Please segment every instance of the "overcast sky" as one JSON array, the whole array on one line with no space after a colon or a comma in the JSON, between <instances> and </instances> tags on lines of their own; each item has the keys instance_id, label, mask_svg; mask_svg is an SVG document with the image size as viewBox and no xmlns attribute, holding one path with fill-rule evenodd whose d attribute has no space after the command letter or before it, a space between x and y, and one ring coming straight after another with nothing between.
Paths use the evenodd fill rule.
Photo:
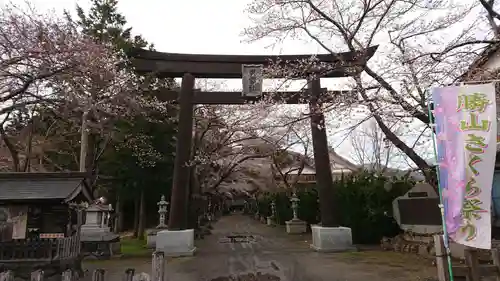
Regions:
<instances>
[{"instance_id":1,"label":"overcast sky","mask_svg":"<svg viewBox=\"0 0 500 281\"><path fill-rule=\"evenodd\" d=\"M244 28L250 26L250 21L244 10L250 0L183 0L179 1L153 0L119 0L119 11L126 17L129 26L133 27L134 34L141 34L148 42L153 43L158 51L185 53L230 54L314 54L322 51L320 47L314 44L298 41L289 42L274 49L266 48L270 42L263 41L251 44L244 43L240 34ZM53 10L59 13L66 9L73 13L77 4L86 9L90 6L90 1L82 0L28 0L41 12L48 10ZM330 135L330 141L342 156L350 158L351 152L349 139L341 144L336 143L342 138ZM337 90L344 85L342 77L335 79L322 79L322 86ZM241 80L234 80L227 83L230 89L241 88ZM11 2L18 4L24 4L27 0L0 0L0 4Z\"/></svg>"},{"instance_id":2,"label":"overcast sky","mask_svg":"<svg viewBox=\"0 0 500 281\"><path fill-rule=\"evenodd\" d=\"M239 34L251 21L242 13L250 0L188 0L176 1L154 0L119 0L119 9L135 32L144 36L149 42L153 42L159 51L187 53L241 54L261 54L270 50L265 50L266 43L250 44L242 43ZM28 0L40 10L51 10L61 11L65 9L73 11L76 4L85 8L89 6L90 1L80 0ZM315 53L320 49L312 44L298 44L288 45L272 51L277 54ZM0 4L10 2L23 4L26 0L0 0Z\"/></svg>"}]
</instances>

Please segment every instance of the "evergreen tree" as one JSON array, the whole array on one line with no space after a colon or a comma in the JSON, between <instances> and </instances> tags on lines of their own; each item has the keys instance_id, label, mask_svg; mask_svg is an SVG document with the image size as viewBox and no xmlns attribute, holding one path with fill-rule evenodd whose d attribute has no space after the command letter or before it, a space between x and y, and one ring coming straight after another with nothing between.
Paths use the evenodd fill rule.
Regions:
<instances>
[{"instance_id":1,"label":"evergreen tree","mask_svg":"<svg viewBox=\"0 0 500 281\"><path fill-rule=\"evenodd\" d=\"M162 194L169 195L170 191L174 145L173 138L175 131L175 124L167 116L163 116L156 112L149 112L148 117L140 116L135 117L131 120L119 120L115 123L116 137L106 147L99 162L99 173L106 179L98 182L101 187L105 186L107 196L119 198L121 206L130 206L137 202L135 198L144 198L139 206L134 207L143 210L140 216L139 225L134 225L137 236L143 236L145 224L145 212L156 212L156 202ZM153 49L153 45L144 40L140 35L132 36L132 27L126 27L127 23L125 18L118 10L118 0L92 0L92 6L87 12L78 5L76 9L78 18L75 22L79 25L83 33L93 37L97 41L104 44L110 44L119 56L128 63L126 55L132 48L146 48ZM157 79L153 77L145 77L136 75L137 80L141 85L141 90L137 94L146 96L155 89L171 87L175 85L174 79ZM131 212L122 208L121 212L125 212L131 215L138 212ZM130 64L126 63L120 67L127 67L131 72ZM153 205L151 209L146 208Z\"/></svg>"},{"instance_id":2,"label":"evergreen tree","mask_svg":"<svg viewBox=\"0 0 500 281\"><path fill-rule=\"evenodd\" d=\"M131 35L132 27L125 28L127 23L125 17L118 12L118 1L114 0L92 0L92 6L87 14L80 6L76 7L78 17L77 24L81 27L83 32L93 37L100 42L106 43L110 43L115 47L117 51L128 51L132 48L143 48L148 47L153 48L153 45L149 45L139 34L133 37Z\"/></svg>"}]
</instances>

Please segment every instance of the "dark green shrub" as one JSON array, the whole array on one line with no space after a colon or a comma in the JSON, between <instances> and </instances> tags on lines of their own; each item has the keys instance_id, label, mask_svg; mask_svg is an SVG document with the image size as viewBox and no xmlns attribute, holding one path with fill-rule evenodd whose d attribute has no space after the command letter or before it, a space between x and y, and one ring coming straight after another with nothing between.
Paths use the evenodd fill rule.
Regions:
<instances>
[{"instance_id":1,"label":"dark green shrub","mask_svg":"<svg viewBox=\"0 0 500 281\"><path fill-rule=\"evenodd\" d=\"M336 198L332 198L332 204L338 204L340 224L352 228L353 242L359 244L378 243L383 236L396 236L400 231L399 227L392 217L392 202L395 198L404 194L413 186L414 182L402 179L388 178L367 172L363 172L355 175L343 177L333 183ZM297 186L297 195L300 200L298 212L299 218L310 224L318 224L319 212L319 207L317 191L315 187ZM259 197L259 212L269 217L271 209L270 202L275 199L277 214L277 223L283 224L292 217L290 198L291 192L281 192L273 194L265 194Z\"/></svg>"},{"instance_id":2,"label":"dark green shrub","mask_svg":"<svg viewBox=\"0 0 500 281\"><path fill-rule=\"evenodd\" d=\"M262 193L257 199L257 206L259 213L260 217L261 216L267 217L271 215L271 206L270 204L272 199L271 194L267 193Z\"/></svg>"},{"instance_id":3,"label":"dark green shrub","mask_svg":"<svg viewBox=\"0 0 500 281\"><path fill-rule=\"evenodd\" d=\"M276 205L276 216L275 221L276 223L281 225L285 225L285 222L293 218L293 212L291 207L291 203L289 195L285 192L279 192L281 193L276 193L271 196L274 201Z\"/></svg>"}]
</instances>

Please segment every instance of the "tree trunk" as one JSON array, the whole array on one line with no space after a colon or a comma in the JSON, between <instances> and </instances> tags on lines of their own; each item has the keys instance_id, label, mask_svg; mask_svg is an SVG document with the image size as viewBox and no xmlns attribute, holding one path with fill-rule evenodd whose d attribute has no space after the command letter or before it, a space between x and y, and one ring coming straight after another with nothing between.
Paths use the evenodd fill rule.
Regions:
<instances>
[{"instance_id":1,"label":"tree trunk","mask_svg":"<svg viewBox=\"0 0 500 281\"><path fill-rule=\"evenodd\" d=\"M82 116L81 131L81 138L80 157L79 168L80 172L84 172L87 170L86 159L88 151L88 128L87 130L88 111L85 111Z\"/></svg>"},{"instance_id":2,"label":"tree trunk","mask_svg":"<svg viewBox=\"0 0 500 281\"><path fill-rule=\"evenodd\" d=\"M396 147L408 156L417 166L421 170L425 177L427 183L431 185L436 192L438 192L437 177L436 178L435 168L431 167L423 158L418 155L414 149L410 147L404 142L394 133L391 130L385 123L381 116L376 113L377 111L372 103L368 103L368 107L372 114L377 124L388 140ZM362 86L361 79L359 76L355 78L358 88L361 89L359 92L364 100L364 101L368 102L369 98ZM423 119L421 121L425 123ZM413 117L417 118L416 116Z\"/></svg>"},{"instance_id":3,"label":"tree trunk","mask_svg":"<svg viewBox=\"0 0 500 281\"><path fill-rule=\"evenodd\" d=\"M119 233L122 231L123 225L123 217L122 213L123 209L119 193L116 196L116 201L115 212L116 214L114 222L114 228L113 226L114 233Z\"/></svg>"},{"instance_id":4,"label":"tree trunk","mask_svg":"<svg viewBox=\"0 0 500 281\"><path fill-rule=\"evenodd\" d=\"M140 198L136 198L134 204L134 230L133 237L136 238L138 237L139 228L139 224L140 218L139 220L140 208Z\"/></svg>"},{"instance_id":5,"label":"tree trunk","mask_svg":"<svg viewBox=\"0 0 500 281\"><path fill-rule=\"evenodd\" d=\"M145 228L145 223L146 219L145 212L145 193L144 189L141 189L140 201L139 208L139 214L138 233L138 238L142 240L143 238L144 240Z\"/></svg>"}]
</instances>

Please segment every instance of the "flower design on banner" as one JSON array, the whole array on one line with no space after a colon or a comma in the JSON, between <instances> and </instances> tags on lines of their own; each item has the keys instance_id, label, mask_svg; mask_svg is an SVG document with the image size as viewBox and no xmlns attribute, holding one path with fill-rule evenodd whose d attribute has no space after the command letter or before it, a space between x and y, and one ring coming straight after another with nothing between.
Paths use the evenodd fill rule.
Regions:
<instances>
[{"instance_id":1,"label":"flower design on banner","mask_svg":"<svg viewBox=\"0 0 500 281\"><path fill-rule=\"evenodd\" d=\"M449 186L447 189L447 198L457 198L458 195L459 197L461 193L459 192L460 188L459 186Z\"/></svg>"},{"instance_id":2,"label":"flower design on banner","mask_svg":"<svg viewBox=\"0 0 500 281\"><path fill-rule=\"evenodd\" d=\"M451 169L451 177L455 180L460 181L462 180L461 175L461 173L459 171L455 169Z\"/></svg>"},{"instance_id":3,"label":"flower design on banner","mask_svg":"<svg viewBox=\"0 0 500 281\"><path fill-rule=\"evenodd\" d=\"M437 115L441 115L444 111L444 109L442 107L438 106L434 109L434 114Z\"/></svg>"},{"instance_id":4,"label":"flower design on banner","mask_svg":"<svg viewBox=\"0 0 500 281\"><path fill-rule=\"evenodd\" d=\"M443 188L442 191L442 195L443 199L448 199L449 197L449 193L448 188Z\"/></svg>"},{"instance_id":5,"label":"flower design on banner","mask_svg":"<svg viewBox=\"0 0 500 281\"><path fill-rule=\"evenodd\" d=\"M441 132L437 135L437 140L440 141L446 141L447 139L447 137L445 133Z\"/></svg>"},{"instance_id":6,"label":"flower design on banner","mask_svg":"<svg viewBox=\"0 0 500 281\"><path fill-rule=\"evenodd\" d=\"M456 120L449 120L448 125L449 123L450 128L451 128L455 131L461 131L459 126L459 122Z\"/></svg>"}]
</instances>

